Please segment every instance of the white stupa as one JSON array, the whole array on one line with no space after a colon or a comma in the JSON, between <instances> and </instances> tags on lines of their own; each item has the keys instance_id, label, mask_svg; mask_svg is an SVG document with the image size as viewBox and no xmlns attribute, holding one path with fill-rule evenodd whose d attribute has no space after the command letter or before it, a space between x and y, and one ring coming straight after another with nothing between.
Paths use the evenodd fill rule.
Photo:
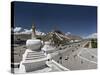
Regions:
<instances>
[{"instance_id":1,"label":"white stupa","mask_svg":"<svg viewBox=\"0 0 100 75\"><path fill-rule=\"evenodd\" d=\"M42 53L41 48L42 44L41 40L37 39L36 40L35 27L33 24L32 29L32 39L28 39L26 42L26 46L27 48L24 54L23 53L23 58L20 64L20 70L22 73L29 72L39 69L41 68L39 67L45 67L45 63L47 59L45 55Z\"/></svg>"}]
</instances>

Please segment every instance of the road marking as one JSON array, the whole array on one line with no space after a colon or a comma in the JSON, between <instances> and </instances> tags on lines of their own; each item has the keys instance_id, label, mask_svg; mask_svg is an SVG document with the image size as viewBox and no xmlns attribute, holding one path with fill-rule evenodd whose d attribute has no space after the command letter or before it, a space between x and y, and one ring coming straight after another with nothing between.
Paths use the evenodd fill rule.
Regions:
<instances>
[{"instance_id":1,"label":"road marking","mask_svg":"<svg viewBox=\"0 0 100 75\"><path fill-rule=\"evenodd\" d=\"M80 58L90 62L96 64L97 64L97 62L91 61L88 59L81 56L80 55L83 50L82 50L78 53L78 57L80 57Z\"/></svg>"},{"instance_id":2,"label":"road marking","mask_svg":"<svg viewBox=\"0 0 100 75\"><path fill-rule=\"evenodd\" d=\"M85 50L95 57L97 58L97 56L93 53L92 52L87 50L86 48Z\"/></svg>"},{"instance_id":3,"label":"road marking","mask_svg":"<svg viewBox=\"0 0 100 75\"><path fill-rule=\"evenodd\" d=\"M78 57L79 57L84 60L88 61L92 63L97 64L96 62L88 60L88 59L78 55Z\"/></svg>"}]
</instances>

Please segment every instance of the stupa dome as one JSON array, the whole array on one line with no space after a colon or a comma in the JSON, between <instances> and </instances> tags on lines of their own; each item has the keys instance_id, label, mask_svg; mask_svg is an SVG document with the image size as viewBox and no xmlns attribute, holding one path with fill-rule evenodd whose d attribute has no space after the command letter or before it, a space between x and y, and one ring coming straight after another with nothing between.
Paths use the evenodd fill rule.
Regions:
<instances>
[{"instance_id":1,"label":"stupa dome","mask_svg":"<svg viewBox=\"0 0 100 75\"><path fill-rule=\"evenodd\" d=\"M34 39L30 39L26 41L26 45L28 49L33 50L39 50L41 46L42 45L41 40L37 39L32 40Z\"/></svg>"}]
</instances>

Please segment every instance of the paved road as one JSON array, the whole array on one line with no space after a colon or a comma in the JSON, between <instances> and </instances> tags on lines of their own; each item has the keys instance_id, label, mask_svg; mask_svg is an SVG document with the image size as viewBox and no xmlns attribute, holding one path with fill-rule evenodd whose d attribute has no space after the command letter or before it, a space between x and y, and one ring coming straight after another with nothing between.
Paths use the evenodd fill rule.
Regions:
<instances>
[{"instance_id":1,"label":"paved road","mask_svg":"<svg viewBox=\"0 0 100 75\"><path fill-rule=\"evenodd\" d=\"M68 60L65 60L65 58L62 59L62 65L71 70L85 70L85 69L94 69L97 68L97 57L96 57L97 55L94 54L93 53L88 53L90 52L89 49L86 49L84 50L84 48L81 48L76 51L75 52L71 53L71 51L68 52L67 55L64 55L69 58ZM96 50L96 49L95 49ZM88 51L89 51L89 52ZM95 51L96 52L96 51ZM68 54L69 54L69 55Z\"/></svg>"},{"instance_id":2,"label":"paved road","mask_svg":"<svg viewBox=\"0 0 100 75\"><path fill-rule=\"evenodd\" d=\"M72 50L72 48L66 51L67 52L63 54L62 65L71 70L81 70L92 69L96 69L97 67L97 49L92 49L80 47L80 49L78 46L78 50L77 48L76 50L74 46ZM83 42L85 43L80 43L83 45L87 43L88 42Z\"/></svg>"}]
</instances>

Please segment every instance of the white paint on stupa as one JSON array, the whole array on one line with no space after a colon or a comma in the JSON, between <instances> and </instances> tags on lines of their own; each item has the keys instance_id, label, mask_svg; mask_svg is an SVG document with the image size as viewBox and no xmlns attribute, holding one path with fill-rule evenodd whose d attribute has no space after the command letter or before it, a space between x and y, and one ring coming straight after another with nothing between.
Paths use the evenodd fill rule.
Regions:
<instances>
[{"instance_id":1,"label":"white paint on stupa","mask_svg":"<svg viewBox=\"0 0 100 75\"><path fill-rule=\"evenodd\" d=\"M31 50L36 50L40 49L42 44L41 41L42 40L34 39L36 40L30 39L26 41L26 47Z\"/></svg>"}]
</instances>

